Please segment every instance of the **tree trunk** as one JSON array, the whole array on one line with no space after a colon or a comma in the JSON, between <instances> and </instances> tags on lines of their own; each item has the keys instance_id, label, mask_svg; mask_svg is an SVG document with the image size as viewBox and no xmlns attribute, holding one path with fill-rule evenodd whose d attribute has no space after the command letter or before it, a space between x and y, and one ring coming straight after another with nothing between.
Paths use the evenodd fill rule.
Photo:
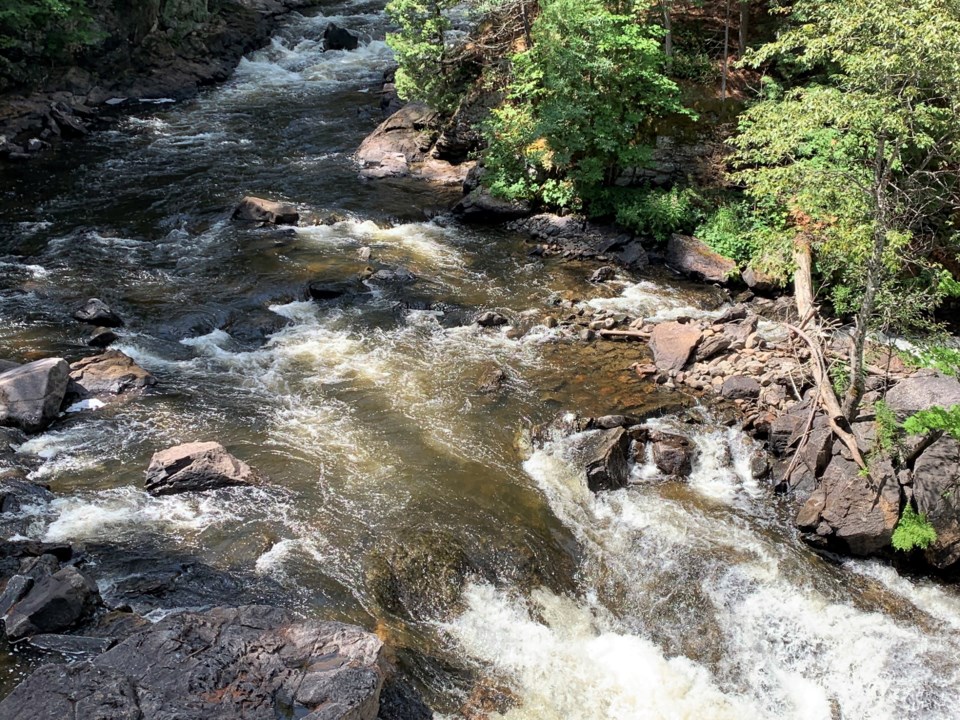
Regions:
<instances>
[{"instance_id":1,"label":"tree trunk","mask_svg":"<svg viewBox=\"0 0 960 720\"><path fill-rule=\"evenodd\" d=\"M670 12L670 0L661 0L660 4L662 13L665 32L664 41L664 51L669 63L673 56L673 45L672 22Z\"/></svg>"},{"instance_id":2,"label":"tree trunk","mask_svg":"<svg viewBox=\"0 0 960 720\"><path fill-rule=\"evenodd\" d=\"M800 234L794 240L794 262L795 266L794 279L794 294L801 327L813 317L814 311L814 299L812 273L812 254L809 237L804 234Z\"/></svg>"},{"instance_id":3,"label":"tree trunk","mask_svg":"<svg viewBox=\"0 0 960 720\"><path fill-rule=\"evenodd\" d=\"M726 0L724 35L724 46L721 97L722 101L726 101L727 91L728 68L729 58L729 45L730 23L730 8L731 0Z\"/></svg>"},{"instance_id":4,"label":"tree trunk","mask_svg":"<svg viewBox=\"0 0 960 720\"><path fill-rule=\"evenodd\" d=\"M746 50L749 25L749 0L740 0L739 5L739 30L738 57L742 59L745 54Z\"/></svg>"}]
</instances>

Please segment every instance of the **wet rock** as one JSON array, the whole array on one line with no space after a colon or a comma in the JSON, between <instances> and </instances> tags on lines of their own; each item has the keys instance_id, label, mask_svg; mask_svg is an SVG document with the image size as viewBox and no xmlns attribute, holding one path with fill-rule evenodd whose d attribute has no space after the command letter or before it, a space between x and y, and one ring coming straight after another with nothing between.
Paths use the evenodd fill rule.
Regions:
<instances>
[{"instance_id":1,"label":"wet rock","mask_svg":"<svg viewBox=\"0 0 960 720\"><path fill-rule=\"evenodd\" d=\"M101 348L105 348L117 341L119 337L114 331L104 327L97 327L88 339L87 344L92 347Z\"/></svg>"},{"instance_id":2,"label":"wet rock","mask_svg":"<svg viewBox=\"0 0 960 720\"><path fill-rule=\"evenodd\" d=\"M358 279L352 280L317 280L311 281L308 285L307 291L310 298L319 301L329 301L352 296L364 292L369 292Z\"/></svg>"},{"instance_id":3,"label":"wet rock","mask_svg":"<svg viewBox=\"0 0 960 720\"><path fill-rule=\"evenodd\" d=\"M619 489L627 485L629 477L628 459L631 440L629 435L621 426L613 429L599 432L588 448L586 475L588 488L594 492Z\"/></svg>"},{"instance_id":4,"label":"wet rock","mask_svg":"<svg viewBox=\"0 0 960 720\"><path fill-rule=\"evenodd\" d=\"M29 591L33 587L34 581L32 577L18 574L13 576L8 580L2 593L0 593L0 618L6 616L12 606L21 600Z\"/></svg>"},{"instance_id":5,"label":"wet rock","mask_svg":"<svg viewBox=\"0 0 960 720\"><path fill-rule=\"evenodd\" d=\"M481 377L477 387L478 392L485 394L491 394L500 390L506 378L505 372L500 367L493 367L486 370Z\"/></svg>"},{"instance_id":6,"label":"wet rock","mask_svg":"<svg viewBox=\"0 0 960 720\"><path fill-rule=\"evenodd\" d=\"M29 644L34 648L48 652L56 652L64 655L79 656L97 656L116 644L116 639L108 637L92 637L77 635L51 634L41 634L29 638Z\"/></svg>"},{"instance_id":7,"label":"wet rock","mask_svg":"<svg viewBox=\"0 0 960 720\"><path fill-rule=\"evenodd\" d=\"M376 271L367 278L370 282L383 285L409 285L415 283L417 279L416 275L405 268L400 268L388 269L384 268Z\"/></svg>"},{"instance_id":8,"label":"wet rock","mask_svg":"<svg viewBox=\"0 0 960 720\"><path fill-rule=\"evenodd\" d=\"M73 389L78 389L81 396L110 394L115 395L134 390L139 390L156 385L154 376L139 366L128 356L118 350L109 350L103 353L82 359L70 365L70 378L73 382Z\"/></svg>"},{"instance_id":9,"label":"wet rock","mask_svg":"<svg viewBox=\"0 0 960 720\"><path fill-rule=\"evenodd\" d=\"M190 491L208 490L227 486L255 484L260 481L260 475L248 465L229 454L223 446L215 442L195 442L172 447L154 454L146 474L145 489L153 495L164 495Z\"/></svg>"},{"instance_id":10,"label":"wet rock","mask_svg":"<svg viewBox=\"0 0 960 720\"><path fill-rule=\"evenodd\" d=\"M20 363L8 360L0 359L0 373L20 367Z\"/></svg>"},{"instance_id":11,"label":"wet rock","mask_svg":"<svg viewBox=\"0 0 960 720\"><path fill-rule=\"evenodd\" d=\"M873 464L871 477L862 476L856 464L838 454L832 458L820 481L820 485L811 495L798 514L796 524L802 530L812 530L849 553L864 556L879 552L888 546L900 514L900 488L889 460Z\"/></svg>"},{"instance_id":12,"label":"wet rock","mask_svg":"<svg viewBox=\"0 0 960 720\"><path fill-rule=\"evenodd\" d=\"M684 477L690 474L694 455L694 445L690 439L682 435L660 431L650 431L649 440L652 445L653 456L654 462L659 470L666 475L674 477Z\"/></svg>"},{"instance_id":13,"label":"wet rock","mask_svg":"<svg viewBox=\"0 0 960 720\"><path fill-rule=\"evenodd\" d=\"M20 512L26 506L46 504L52 500L54 496L46 487L31 482L18 474L12 474L6 475L0 475L0 514Z\"/></svg>"},{"instance_id":14,"label":"wet rock","mask_svg":"<svg viewBox=\"0 0 960 720\"><path fill-rule=\"evenodd\" d=\"M510 322L506 317L499 313L491 311L485 311L478 314L474 319L474 323L482 327L493 327L506 325Z\"/></svg>"},{"instance_id":15,"label":"wet rock","mask_svg":"<svg viewBox=\"0 0 960 720\"><path fill-rule=\"evenodd\" d=\"M44 553L38 556L21 559L18 574L27 576L36 581L52 575L59 571L61 567L59 559L53 553Z\"/></svg>"},{"instance_id":16,"label":"wet rock","mask_svg":"<svg viewBox=\"0 0 960 720\"><path fill-rule=\"evenodd\" d=\"M371 178L403 177L411 174L411 164L425 161L438 133L439 117L437 113L425 105L418 103L410 103L389 117L364 139L354 156L361 166L361 175Z\"/></svg>"},{"instance_id":17,"label":"wet rock","mask_svg":"<svg viewBox=\"0 0 960 720\"><path fill-rule=\"evenodd\" d=\"M464 587L470 575L476 572L475 566L456 539L443 531L430 530L408 536L402 543L374 556L367 571L367 583L380 606L385 610L396 615L416 620L429 620L446 619L457 612Z\"/></svg>"},{"instance_id":18,"label":"wet rock","mask_svg":"<svg viewBox=\"0 0 960 720\"><path fill-rule=\"evenodd\" d=\"M726 379L721 386L721 393L722 397L732 400L753 400L758 398L761 390L761 385L755 378L744 376L733 376Z\"/></svg>"},{"instance_id":19,"label":"wet rock","mask_svg":"<svg viewBox=\"0 0 960 720\"><path fill-rule=\"evenodd\" d=\"M433 720L435 714L423 701L419 694L412 686L394 674L386 680L380 695L380 707L376 720Z\"/></svg>"},{"instance_id":20,"label":"wet rock","mask_svg":"<svg viewBox=\"0 0 960 720\"><path fill-rule=\"evenodd\" d=\"M33 634L57 632L71 627L93 612L100 602L99 593L96 584L91 578L72 566L68 566L51 575L36 582L23 598L12 607L5 619L5 631L8 638L14 641Z\"/></svg>"},{"instance_id":21,"label":"wet rock","mask_svg":"<svg viewBox=\"0 0 960 720\"><path fill-rule=\"evenodd\" d=\"M737 267L735 262L715 252L704 243L692 237L675 234L668 241L666 260L668 265L684 274L710 282L724 283L737 275Z\"/></svg>"},{"instance_id":22,"label":"wet rock","mask_svg":"<svg viewBox=\"0 0 960 720\"><path fill-rule=\"evenodd\" d=\"M912 476L913 496L919 512L924 514L936 531L937 537L933 544L925 551L926 560L936 568L944 569L954 565L960 560L960 444L950 436L943 436L924 450L915 462Z\"/></svg>"},{"instance_id":23,"label":"wet rock","mask_svg":"<svg viewBox=\"0 0 960 720\"><path fill-rule=\"evenodd\" d=\"M607 430L622 427L627 427L636 424L638 418L622 415L606 415L593 418L588 422L591 429L600 429Z\"/></svg>"},{"instance_id":24,"label":"wet rock","mask_svg":"<svg viewBox=\"0 0 960 720\"><path fill-rule=\"evenodd\" d=\"M523 201L509 200L494 197L485 187L479 187L470 192L454 205L452 212L466 223L500 223L529 215L531 211L529 204Z\"/></svg>"},{"instance_id":25,"label":"wet rock","mask_svg":"<svg viewBox=\"0 0 960 720\"><path fill-rule=\"evenodd\" d=\"M296 225L299 220L299 213L293 205L250 196L246 196L234 211L233 218L244 221L280 225Z\"/></svg>"},{"instance_id":26,"label":"wet rock","mask_svg":"<svg viewBox=\"0 0 960 720\"><path fill-rule=\"evenodd\" d=\"M353 50L357 49L359 42L359 37L345 28L341 28L334 23L329 23L326 28L323 35L323 45L325 51Z\"/></svg>"},{"instance_id":27,"label":"wet rock","mask_svg":"<svg viewBox=\"0 0 960 720\"><path fill-rule=\"evenodd\" d=\"M593 273L589 279L589 282L597 284L606 282L614 278L616 273L615 269L610 266L604 266L599 268Z\"/></svg>"},{"instance_id":28,"label":"wet rock","mask_svg":"<svg viewBox=\"0 0 960 720\"><path fill-rule=\"evenodd\" d=\"M669 322L657 325L651 334L650 347L654 355L654 361L658 369L664 372L677 372L683 369L691 357L702 337L702 332L697 326L691 323Z\"/></svg>"},{"instance_id":29,"label":"wet rock","mask_svg":"<svg viewBox=\"0 0 960 720\"><path fill-rule=\"evenodd\" d=\"M29 432L41 431L56 418L65 395L69 378L69 366L64 359L57 358L48 358L23 365L0 374L0 425L12 425Z\"/></svg>"},{"instance_id":30,"label":"wet rock","mask_svg":"<svg viewBox=\"0 0 960 720\"><path fill-rule=\"evenodd\" d=\"M46 665L37 670L0 703L0 716L10 720L67 717L112 720L261 720L295 716L320 720L375 720L380 706L380 693L389 670L382 643L376 636L357 627L335 622L303 620L288 612L264 606L245 606L237 608L217 608L201 613L187 612L175 614L132 636L93 660L65 665Z\"/></svg>"},{"instance_id":31,"label":"wet rock","mask_svg":"<svg viewBox=\"0 0 960 720\"><path fill-rule=\"evenodd\" d=\"M113 328L123 326L124 322L108 305L98 298L91 298L82 306L73 313L73 318L82 322L100 327Z\"/></svg>"}]
</instances>

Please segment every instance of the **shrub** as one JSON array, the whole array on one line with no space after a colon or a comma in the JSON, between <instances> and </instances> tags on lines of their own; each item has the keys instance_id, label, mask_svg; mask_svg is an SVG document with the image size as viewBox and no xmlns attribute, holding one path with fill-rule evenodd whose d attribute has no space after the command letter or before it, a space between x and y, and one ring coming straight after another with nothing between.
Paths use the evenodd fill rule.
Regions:
<instances>
[{"instance_id":1,"label":"shrub","mask_svg":"<svg viewBox=\"0 0 960 720\"><path fill-rule=\"evenodd\" d=\"M891 453L896 446L897 434L899 427L894 411L883 400L878 400L874 405L875 420L876 428L876 443L878 448L885 453Z\"/></svg>"},{"instance_id":2,"label":"shrub","mask_svg":"<svg viewBox=\"0 0 960 720\"><path fill-rule=\"evenodd\" d=\"M891 541L893 547L898 551L907 552L917 548L925 549L938 539L936 531L928 521L925 515L917 512L909 504L904 507L898 523L893 533Z\"/></svg>"},{"instance_id":3,"label":"shrub","mask_svg":"<svg viewBox=\"0 0 960 720\"><path fill-rule=\"evenodd\" d=\"M758 251L758 244L753 227L756 221L748 204L743 202L719 206L695 231L695 236L717 252L735 261L742 266L748 265Z\"/></svg>"},{"instance_id":4,"label":"shrub","mask_svg":"<svg viewBox=\"0 0 960 720\"><path fill-rule=\"evenodd\" d=\"M945 432L960 442L960 405L955 405L948 408L936 406L918 412L906 419L902 427L910 434L923 434L934 431Z\"/></svg>"},{"instance_id":5,"label":"shrub","mask_svg":"<svg viewBox=\"0 0 960 720\"><path fill-rule=\"evenodd\" d=\"M694 189L673 187L669 190L652 189L630 191L614 195L613 210L617 223L639 235L653 238L659 242L666 242L673 233L690 233L702 218L701 199Z\"/></svg>"}]
</instances>

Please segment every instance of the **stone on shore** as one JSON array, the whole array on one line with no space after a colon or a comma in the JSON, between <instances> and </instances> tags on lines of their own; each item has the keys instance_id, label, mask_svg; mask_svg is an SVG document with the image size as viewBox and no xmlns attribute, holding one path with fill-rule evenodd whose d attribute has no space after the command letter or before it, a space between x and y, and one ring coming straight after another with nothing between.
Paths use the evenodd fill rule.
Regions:
<instances>
[{"instance_id":1,"label":"stone on shore","mask_svg":"<svg viewBox=\"0 0 960 720\"><path fill-rule=\"evenodd\" d=\"M98 298L91 298L82 306L73 313L73 318L82 322L100 327L109 328L119 327L124 325L124 321L108 305Z\"/></svg>"},{"instance_id":2,"label":"stone on shore","mask_svg":"<svg viewBox=\"0 0 960 720\"><path fill-rule=\"evenodd\" d=\"M352 625L301 619L284 610L259 605L176 613L132 636L93 660L62 665L45 665L34 672L0 703L0 716L7 720L35 720L39 718L77 718L108 720L267 720L293 716L314 720L376 720L381 692L389 670L383 644L376 636Z\"/></svg>"},{"instance_id":3,"label":"stone on shore","mask_svg":"<svg viewBox=\"0 0 960 720\"><path fill-rule=\"evenodd\" d=\"M107 394L117 395L127 391L143 389L157 384L154 376L139 366L128 356L118 350L109 350L103 353L82 359L70 365L70 378L74 384L74 389L79 388L80 394L85 396Z\"/></svg>"},{"instance_id":4,"label":"stone on shore","mask_svg":"<svg viewBox=\"0 0 960 720\"><path fill-rule=\"evenodd\" d=\"M180 445L155 453L152 458L146 474L145 488L151 495L165 495L191 491L207 490L230 486L256 484L260 479L260 475L248 465L233 456L221 445L215 442L195 442Z\"/></svg>"},{"instance_id":5,"label":"stone on shore","mask_svg":"<svg viewBox=\"0 0 960 720\"><path fill-rule=\"evenodd\" d=\"M738 275L736 262L714 251L701 241L689 236L674 234L668 242L666 259L669 266L684 274L710 282L723 283Z\"/></svg>"},{"instance_id":6,"label":"stone on shore","mask_svg":"<svg viewBox=\"0 0 960 720\"><path fill-rule=\"evenodd\" d=\"M70 369L65 360L58 358L49 358L36 361L8 370L0 375L0 425L12 425L29 432L39 431L48 426L57 416L66 392Z\"/></svg>"},{"instance_id":7,"label":"stone on shore","mask_svg":"<svg viewBox=\"0 0 960 720\"><path fill-rule=\"evenodd\" d=\"M654 362L659 370L667 373L678 372L684 368L702 338L702 331L694 323L683 323L672 321L657 325L651 334L650 347L654 355Z\"/></svg>"},{"instance_id":8,"label":"stone on shore","mask_svg":"<svg viewBox=\"0 0 960 720\"><path fill-rule=\"evenodd\" d=\"M234 212L233 218L240 220L277 225L295 225L299 220L299 213L293 205L250 196L246 196L240 203Z\"/></svg>"}]
</instances>

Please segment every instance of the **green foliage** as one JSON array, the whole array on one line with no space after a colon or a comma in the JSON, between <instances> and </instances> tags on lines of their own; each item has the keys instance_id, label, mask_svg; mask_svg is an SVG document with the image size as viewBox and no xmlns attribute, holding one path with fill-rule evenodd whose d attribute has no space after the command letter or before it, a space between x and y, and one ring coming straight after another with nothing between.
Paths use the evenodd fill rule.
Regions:
<instances>
[{"instance_id":1,"label":"green foliage","mask_svg":"<svg viewBox=\"0 0 960 720\"><path fill-rule=\"evenodd\" d=\"M948 408L936 406L918 412L906 419L902 427L910 434L924 434L935 431L945 432L960 442L960 405L955 405Z\"/></svg>"},{"instance_id":2,"label":"green foliage","mask_svg":"<svg viewBox=\"0 0 960 720\"><path fill-rule=\"evenodd\" d=\"M650 237L661 243L665 243L674 232L689 234L703 217L700 196L691 188L674 187L668 190L658 189L637 189L612 193L615 218L618 224L642 237Z\"/></svg>"},{"instance_id":3,"label":"green foliage","mask_svg":"<svg viewBox=\"0 0 960 720\"><path fill-rule=\"evenodd\" d=\"M924 368L931 368L943 373L960 377L960 350L944 346L932 345L913 352L901 352L900 356L909 366Z\"/></svg>"},{"instance_id":4,"label":"green foliage","mask_svg":"<svg viewBox=\"0 0 960 720\"><path fill-rule=\"evenodd\" d=\"M899 551L908 552L916 548L925 549L937 540L937 533L924 514L918 513L909 504L904 507L898 523L893 533L891 541L893 547Z\"/></svg>"},{"instance_id":5,"label":"green foliage","mask_svg":"<svg viewBox=\"0 0 960 720\"><path fill-rule=\"evenodd\" d=\"M837 395L841 395L850 382L850 369L848 364L838 361L828 367L828 375L831 381L832 386Z\"/></svg>"},{"instance_id":6,"label":"green foliage","mask_svg":"<svg viewBox=\"0 0 960 720\"><path fill-rule=\"evenodd\" d=\"M96 41L99 37L93 26L84 0L4 0L0 5L0 88L33 77L43 66L68 59L81 48Z\"/></svg>"},{"instance_id":7,"label":"green foliage","mask_svg":"<svg viewBox=\"0 0 960 720\"><path fill-rule=\"evenodd\" d=\"M641 166L649 160L650 152L647 142L650 118L683 111L677 85L664 75L659 28L646 22L652 3L648 0L628 0L608 6L601 0L544 0L531 31L532 47L512 57L513 75L504 105L495 110L484 131L488 145L485 181L495 194L505 198L533 200L560 207L578 208L597 197L601 188L611 183L617 167Z\"/></svg>"},{"instance_id":8,"label":"green foliage","mask_svg":"<svg viewBox=\"0 0 960 720\"><path fill-rule=\"evenodd\" d=\"M874 405L874 409L876 430L876 442L878 449L889 455L893 452L896 447L899 425L894 411L882 400L877 400Z\"/></svg>"},{"instance_id":9,"label":"green foliage","mask_svg":"<svg viewBox=\"0 0 960 720\"><path fill-rule=\"evenodd\" d=\"M749 264L758 250L758 237L757 226L759 221L751 205L745 202L740 202L720 206L695 230L696 237L721 254L736 261L742 266Z\"/></svg>"},{"instance_id":10,"label":"green foliage","mask_svg":"<svg viewBox=\"0 0 960 720\"><path fill-rule=\"evenodd\" d=\"M386 7L387 15L400 27L399 31L388 35L387 42L395 54L399 66L395 78L398 94L405 99L420 100L442 112L449 112L455 107L459 94L455 81L456 69L447 62L449 51L446 35L451 28L451 21L446 13L458 3L454 0L391 0Z\"/></svg>"}]
</instances>

